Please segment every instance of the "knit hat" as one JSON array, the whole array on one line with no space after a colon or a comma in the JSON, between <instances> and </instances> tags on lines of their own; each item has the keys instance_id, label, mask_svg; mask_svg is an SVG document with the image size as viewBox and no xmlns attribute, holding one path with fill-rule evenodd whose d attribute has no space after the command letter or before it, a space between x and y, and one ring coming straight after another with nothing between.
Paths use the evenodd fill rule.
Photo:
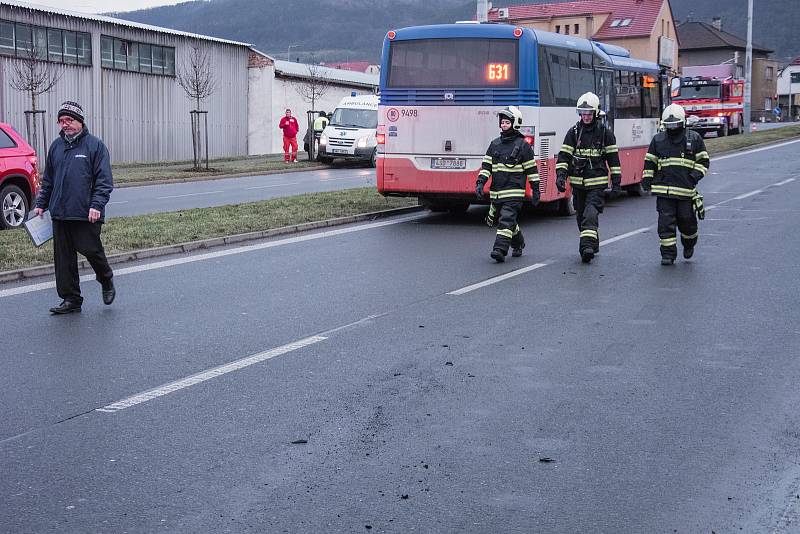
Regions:
<instances>
[{"instance_id":1,"label":"knit hat","mask_svg":"<svg viewBox=\"0 0 800 534\"><path fill-rule=\"evenodd\" d=\"M61 106L58 112L58 119L65 115L70 117L82 123L82 125L85 121L84 116L84 112L82 108L78 103L70 101L65 101Z\"/></svg>"}]
</instances>

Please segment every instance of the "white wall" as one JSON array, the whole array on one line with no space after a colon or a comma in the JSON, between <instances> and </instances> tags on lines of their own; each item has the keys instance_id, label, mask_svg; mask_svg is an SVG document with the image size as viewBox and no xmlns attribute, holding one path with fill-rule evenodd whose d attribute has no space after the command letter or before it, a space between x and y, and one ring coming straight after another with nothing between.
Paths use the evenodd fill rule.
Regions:
<instances>
[{"instance_id":1,"label":"white wall","mask_svg":"<svg viewBox=\"0 0 800 534\"><path fill-rule=\"evenodd\" d=\"M256 155L272 153L272 141L273 107L271 103L273 99L274 80L275 74L273 65L261 67L249 68L248 115L248 155Z\"/></svg>"}]
</instances>

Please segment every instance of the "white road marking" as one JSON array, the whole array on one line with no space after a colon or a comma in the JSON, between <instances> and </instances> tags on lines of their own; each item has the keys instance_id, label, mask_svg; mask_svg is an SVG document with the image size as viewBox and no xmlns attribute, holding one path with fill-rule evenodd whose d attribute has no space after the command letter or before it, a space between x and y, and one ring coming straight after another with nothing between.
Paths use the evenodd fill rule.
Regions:
<instances>
[{"instance_id":1,"label":"white road marking","mask_svg":"<svg viewBox=\"0 0 800 534\"><path fill-rule=\"evenodd\" d=\"M533 265L523 268L495 277L483 281L448 293L450 295L462 295L469 292L506 280L549 265L548 263L538 263Z\"/></svg>"},{"instance_id":2,"label":"white road marking","mask_svg":"<svg viewBox=\"0 0 800 534\"><path fill-rule=\"evenodd\" d=\"M107 205L118 204L122 204L129 203L129 201L111 201L107 203Z\"/></svg>"},{"instance_id":3,"label":"white road marking","mask_svg":"<svg viewBox=\"0 0 800 534\"><path fill-rule=\"evenodd\" d=\"M281 187L292 185L296 185L300 182L292 182L288 183L283 183L267 185L249 187L245 188L247 190L262 189L266 188Z\"/></svg>"},{"instance_id":4,"label":"white road marking","mask_svg":"<svg viewBox=\"0 0 800 534\"><path fill-rule=\"evenodd\" d=\"M654 226L650 226L637 229L630 232L601 241L600 244L602 246L634 236L648 231L654 228Z\"/></svg>"},{"instance_id":5,"label":"white road marking","mask_svg":"<svg viewBox=\"0 0 800 534\"><path fill-rule=\"evenodd\" d=\"M156 199L170 199L190 197L195 196L209 195L223 193L226 191L210 191L208 192L189 193L187 194L175 195L156 197Z\"/></svg>"},{"instance_id":6,"label":"white road marking","mask_svg":"<svg viewBox=\"0 0 800 534\"><path fill-rule=\"evenodd\" d=\"M758 194L763 193L763 190L759 189L734 197L734 198L730 200L741 200Z\"/></svg>"},{"instance_id":7,"label":"white road marking","mask_svg":"<svg viewBox=\"0 0 800 534\"><path fill-rule=\"evenodd\" d=\"M245 246L167 260L114 270L114 277L164 268L249 252L302 242L342 235L408 222L430 216L427 212L390 220L331 230ZM0 298L23 294L48 289L55 287L55 282L45 282L0 290ZM81 276L81 282L95 280L95 274Z\"/></svg>"},{"instance_id":8,"label":"white road marking","mask_svg":"<svg viewBox=\"0 0 800 534\"><path fill-rule=\"evenodd\" d=\"M769 186L767 187L775 187L785 185L791 182L795 181L796 178L790 178L774 184L772 184Z\"/></svg>"},{"instance_id":9,"label":"white road marking","mask_svg":"<svg viewBox=\"0 0 800 534\"><path fill-rule=\"evenodd\" d=\"M772 145L765 147L757 148L723 156L720 156L711 158L711 161L714 162L750 154L772 149L779 148L790 145L800 142L800 139L797 140L789 141L788 142Z\"/></svg>"},{"instance_id":10,"label":"white road marking","mask_svg":"<svg viewBox=\"0 0 800 534\"><path fill-rule=\"evenodd\" d=\"M114 413L174 392L253 365L328 339L321 336L312 336L267 351L246 357L190 376L126 398L95 410L99 412Z\"/></svg>"}]
</instances>

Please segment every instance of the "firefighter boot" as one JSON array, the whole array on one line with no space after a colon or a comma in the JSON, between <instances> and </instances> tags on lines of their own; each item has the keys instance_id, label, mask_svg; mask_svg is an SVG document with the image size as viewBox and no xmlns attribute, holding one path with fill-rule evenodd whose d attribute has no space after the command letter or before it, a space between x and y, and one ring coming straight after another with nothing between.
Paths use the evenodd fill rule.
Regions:
<instances>
[{"instance_id":1,"label":"firefighter boot","mask_svg":"<svg viewBox=\"0 0 800 534\"><path fill-rule=\"evenodd\" d=\"M662 257L661 260L661 264L662 266L666 266L673 265L674 263L674 258L668 257Z\"/></svg>"},{"instance_id":2,"label":"firefighter boot","mask_svg":"<svg viewBox=\"0 0 800 534\"><path fill-rule=\"evenodd\" d=\"M595 253L594 248L589 246L587 246L582 249L580 253L581 257L583 263L590 263L594 257Z\"/></svg>"},{"instance_id":3,"label":"firefighter boot","mask_svg":"<svg viewBox=\"0 0 800 534\"><path fill-rule=\"evenodd\" d=\"M521 232L518 231L512 239L511 245L512 251L512 257L520 257L522 254L525 247L525 241L522 236Z\"/></svg>"},{"instance_id":4,"label":"firefighter boot","mask_svg":"<svg viewBox=\"0 0 800 534\"><path fill-rule=\"evenodd\" d=\"M492 250L490 254L491 258L495 260L496 262L501 263L505 261L506 252L505 254L505 252L497 248Z\"/></svg>"},{"instance_id":5,"label":"firefighter boot","mask_svg":"<svg viewBox=\"0 0 800 534\"><path fill-rule=\"evenodd\" d=\"M683 250L683 256L685 259L689 259L693 257L694 251L694 246L689 247L685 246Z\"/></svg>"}]
</instances>

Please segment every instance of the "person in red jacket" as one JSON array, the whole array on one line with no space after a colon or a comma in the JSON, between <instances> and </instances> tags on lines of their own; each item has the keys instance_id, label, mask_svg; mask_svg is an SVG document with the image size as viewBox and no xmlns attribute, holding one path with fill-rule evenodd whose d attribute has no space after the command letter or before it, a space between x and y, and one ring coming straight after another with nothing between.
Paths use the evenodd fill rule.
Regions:
<instances>
[{"instance_id":1,"label":"person in red jacket","mask_svg":"<svg viewBox=\"0 0 800 534\"><path fill-rule=\"evenodd\" d=\"M299 130L299 125L297 120L292 116L291 109L287 108L284 115L279 124L279 128L283 130L283 145L285 162L289 162L296 163L297 159L298 145L296 136Z\"/></svg>"}]
</instances>

